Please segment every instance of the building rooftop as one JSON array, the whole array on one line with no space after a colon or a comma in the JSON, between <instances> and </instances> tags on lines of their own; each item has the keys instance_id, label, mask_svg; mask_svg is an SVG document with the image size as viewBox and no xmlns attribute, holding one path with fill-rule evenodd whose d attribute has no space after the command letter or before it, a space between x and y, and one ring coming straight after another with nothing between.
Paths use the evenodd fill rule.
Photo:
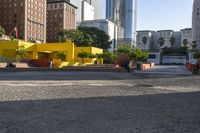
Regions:
<instances>
[{"instance_id":1,"label":"building rooftop","mask_svg":"<svg viewBox=\"0 0 200 133\"><path fill-rule=\"evenodd\" d=\"M47 0L47 4L56 3L60 3L64 2L77 9L78 8L74 5L70 3L70 0Z\"/></svg>"},{"instance_id":2,"label":"building rooftop","mask_svg":"<svg viewBox=\"0 0 200 133\"><path fill-rule=\"evenodd\" d=\"M173 32L173 30L158 30L160 31L156 31L159 32Z\"/></svg>"},{"instance_id":3,"label":"building rooftop","mask_svg":"<svg viewBox=\"0 0 200 133\"><path fill-rule=\"evenodd\" d=\"M188 30L192 30L192 28L184 28L186 29L182 29L179 31Z\"/></svg>"},{"instance_id":4,"label":"building rooftop","mask_svg":"<svg viewBox=\"0 0 200 133\"><path fill-rule=\"evenodd\" d=\"M93 20L86 20L82 21L82 23L89 22L108 22L114 24L113 22L107 19L95 19Z\"/></svg>"},{"instance_id":5,"label":"building rooftop","mask_svg":"<svg viewBox=\"0 0 200 133\"><path fill-rule=\"evenodd\" d=\"M153 32L155 31L147 30L141 30L139 31L136 32Z\"/></svg>"}]
</instances>

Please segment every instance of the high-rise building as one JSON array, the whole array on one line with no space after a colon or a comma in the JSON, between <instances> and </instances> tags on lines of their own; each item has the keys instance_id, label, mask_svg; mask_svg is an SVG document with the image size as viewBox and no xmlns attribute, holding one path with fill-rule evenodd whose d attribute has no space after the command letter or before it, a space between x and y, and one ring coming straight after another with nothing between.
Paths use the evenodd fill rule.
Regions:
<instances>
[{"instance_id":1,"label":"high-rise building","mask_svg":"<svg viewBox=\"0 0 200 133\"><path fill-rule=\"evenodd\" d=\"M69 0L48 0L47 7L47 42L56 42L60 41L56 38L58 32L65 29L75 29L76 27L75 15L76 7L69 2Z\"/></svg>"},{"instance_id":2,"label":"high-rise building","mask_svg":"<svg viewBox=\"0 0 200 133\"><path fill-rule=\"evenodd\" d=\"M93 0L71 0L70 2L77 7L76 14L76 19L77 25L79 25L81 21L88 20L94 20L94 7L91 5L92 1Z\"/></svg>"},{"instance_id":3,"label":"high-rise building","mask_svg":"<svg viewBox=\"0 0 200 133\"><path fill-rule=\"evenodd\" d=\"M107 10L102 10L105 8L106 4L106 1L105 3L106 0L93 0L92 2L92 6L93 6L95 10L93 11L95 11L94 14L94 19L105 19L106 11Z\"/></svg>"},{"instance_id":4,"label":"high-rise building","mask_svg":"<svg viewBox=\"0 0 200 133\"><path fill-rule=\"evenodd\" d=\"M137 0L107 0L106 3L106 18L110 20L115 23L118 27L122 27L118 29L124 29L124 36L125 42L128 42L135 45L136 37L136 32L137 8Z\"/></svg>"},{"instance_id":5,"label":"high-rise building","mask_svg":"<svg viewBox=\"0 0 200 133\"><path fill-rule=\"evenodd\" d=\"M193 10L192 25L192 40L197 42L198 47L200 50L200 1L198 0L194 0L193 6Z\"/></svg>"},{"instance_id":6,"label":"high-rise building","mask_svg":"<svg viewBox=\"0 0 200 133\"><path fill-rule=\"evenodd\" d=\"M15 36L19 39L22 39L26 41L37 42L46 42L46 0L0 0L0 10L1 8L0 17L0 25L2 25L7 35L11 35Z\"/></svg>"}]
</instances>

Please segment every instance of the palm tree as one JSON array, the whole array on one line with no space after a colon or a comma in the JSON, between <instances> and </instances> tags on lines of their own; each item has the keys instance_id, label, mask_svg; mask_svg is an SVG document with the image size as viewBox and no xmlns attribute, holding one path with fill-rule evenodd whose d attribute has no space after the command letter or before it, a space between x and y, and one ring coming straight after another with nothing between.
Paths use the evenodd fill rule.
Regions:
<instances>
[{"instance_id":1,"label":"palm tree","mask_svg":"<svg viewBox=\"0 0 200 133\"><path fill-rule=\"evenodd\" d=\"M0 35L1 37L4 33L5 35L5 31L3 27L1 25L0 27Z\"/></svg>"},{"instance_id":2,"label":"palm tree","mask_svg":"<svg viewBox=\"0 0 200 133\"><path fill-rule=\"evenodd\" d=\"M146 36L142 38L142 41L144 45L144 49L145 51L145 47L147 43L148 39Z\"/></svg>"},{"instance_id":3,"label":"palm tree","mask_svg":"<svg viewBox=\"0 0 200 133\"><path fill-rule=\"evenodd\" d=\"M173 37L170 38L171 47L175 47L174 46L176 39Z\"/></svg>"},{"instance_id":4,"label":"palm tree","mask_svg":"<svg viewBox=\"0 0 200 133\"><path fill-rule=\"evenodd\" d=\"M195 49L197 46L197 41L193 41L192 44L192 49Z\"/></svg>"},{"instance_id":5,"label":"palm tree","mask_svg":"<svg viewBox=\"0 0 200 133\"><path fill-rule=\"evenodd\" d=\"M184 39L182 42L185 48L186 46L187 48L188 40L187 39Z\"/></svg>"},{"instance_id":6,"label":"palm tree","mask_svg":"<svg viewBox=\"0 0 200 133\"><path fill-rule=\"evenodd\" d=\"M158 40L159 47L158 50L160 50L160 49L165 43L165 39L162 37L161 36Z\"/></svg>"}]
</instances>

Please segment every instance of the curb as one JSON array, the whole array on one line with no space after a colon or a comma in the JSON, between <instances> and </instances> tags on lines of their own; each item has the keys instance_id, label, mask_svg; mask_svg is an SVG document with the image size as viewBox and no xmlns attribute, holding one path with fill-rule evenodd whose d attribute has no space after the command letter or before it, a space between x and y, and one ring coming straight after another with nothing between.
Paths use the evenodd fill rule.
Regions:
<instances>
[{"instance_id":1,"label":"curb","mask_svg":"<svg viewBox=\"0 0 200 133\"><path fill-rule=\"evenodd\" d=\"M91 68L77 67L79 68L75 67L71 67L67 68L0 68L0 72L31 72L38 71L36 72L45 71L51 71L60 72L58 71L68 72L72 71L75 72L73 71L82 72L120 72L124 73L122 72L128 72L123 68L93 68L89 67ZM134 70L132 67L131 72L135 71Z\"/></svg>"}]
</instances>

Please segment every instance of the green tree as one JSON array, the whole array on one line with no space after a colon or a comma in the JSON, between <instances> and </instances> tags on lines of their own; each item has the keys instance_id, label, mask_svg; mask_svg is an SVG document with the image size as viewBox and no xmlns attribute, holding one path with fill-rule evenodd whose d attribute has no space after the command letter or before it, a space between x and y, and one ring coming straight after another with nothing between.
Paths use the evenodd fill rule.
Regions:
<instances>
[{"instance_id":1,"label":"green tree","mask_svg":"<svg viewBox=\"0 0 200 133\"><path fill-rule=\"evenodd\" d=\"M57 38L59 41L60 42L65 42L70 41L76 44L82 43L84 38L83 33L77 30L71 29L69 30L64 30L60 32L57 34Z\"/></svg>"},{"instance_id":2,"label":"green tree","mask_svg":"<svg viewBox=\"0 0 200 133\"><path fill-rule=\"evenodd\" d=\"M94 54L88 53L88 58L92 59L96 58L96 55Z\"/></svg>"},{"instance_id":3,"label":"green tree","mask_svg":"<svg viewBox=\"0 0 200 133\"><path fill-rule=\"evenodd\" d=\"M16 56L17 54L20 58L20 60L24 59L24 57L28 54L24 45L19 46L16 50Z\"/></svg>"},{"instance_id":4,"label":"green tree","mask_svg":"<svg viewBox=\"0 0 200 133\"><path fill-rule=\"evenodd\" d=\"M200 51L195 51L193 54L194 58L197 59L200 57Z\"/></svg>"},{"instance_id":5,"label":"green tree","mask_svg":"<svg viewBox=\"0 0 200 133\"><path fill-rule=\"evenodd\" d=\"M120 55L120 54L124 54L128 55L131 60L134 61L134 60L137 61L146 61L146 60L148 57L148 52L144 50L139 49L131 47L131 45L121 45L123 46L119 46L117 50L117 54Z\"/></svg>"},{"instance_id":6,"label":"green tree","mask_svg":"<svg viewBox=\"0 0 200 133\"><path fill-rule=\"evenodd\" d=\"M117 54L120 55L118 54L123 54L130 55L133 49L131 45L127 44L123 45L119 45L117 49Z\"/></svg>"},{"instance_id":7,"label":"green tree","mask_svg":"<svg viewBox=\"0 0 200 133\"><path fill-rule=\"evenodd\" d=\"M187 47L188 43L189 43L187 39L184 39L182 42L184 47Z\"/></svg>"},{"instance_id":8,"label":"green tree","mask_svg":"<svg viewBox=\"0 0 200 133\"><path fill-rule=\"evenodd\" d=\"M15 37L13 36L11 36L9 37L10 41L15 41Z\"/></svg>"},{"instance_id":9,"label":"green tree","mask_svg":"<svg viewBox=\"0 0 200 133\"><path fill-rule=\"evenodd\" d=\"M96 54L96 58L99 59L103 58L103 54Z\"/></svg>"},{"instance_id":10,"label":"green tree","mask_svg":"<svg viewBox=\"0 0 200 133\"><path fill-rule=\"evenodd\" d=\"M83 64L85 64L85 59L88 58L89 53L85 52L86 51L82 51L78 53L78 57L81 58Z\"/></svg>"},{"instance_id":11,"label":"green tree","mask_svg":"<svg viewBox=\"0 0 200 133\"><path fill-rule=\"evenodd\" d=\"M60 59L64 61L67 54L66 53L66 52L59 51L55 51L51 53L53 58L56 59Z\"/></svg>"},{"instance_id":12,"label":"green tree","mask_svg":"<svg viewBox=\"0 0 200 133\"><path fill-rule=\"evenodd\" d=\"M78 30L83 33L84 37L85 35L89 36L88 35L92 38L90 39L94 41L92 41L92 46L104 49L104 51L107 51L109 49L112 42L111 43L110 38L108 34L102 30L99 29L95 27L78 27Z\"/></svg>"},{"instance_id":13,"label":"green tree","mask_svg":"<svg viewBox=\"0 0 200 133\"><path fill-rule=\"evenodd\" d=\"M134 49L134 57L136 61L140 61L145 62L147 60L148 56L148 52L144 50L138 49Z\"/></svg>"},{"instance_id":14,"label":"green tree","mask_svg":"<svg viewBox=\"0 0 200 133\"><path fill-rule=\"evenodd\" d=\"M0 27L0 35L1 37L4 33L5 35L5 31L3 27L1 25Z\"/></svg>"},{"instance_id":15,"label":"green tree","mask_svg":"<svg viewBox=\"0 0 200 133\"><path fill-rule=\"evenodd\" d=\"M176 40L174 37L171 37L170 40L171 47L174 47Z\"/></svg>"},{"instance_id":16,"label":"green tree","mask_svg":"<svg viewBox=\"0 0 200 133\"><path fill-rule=\"evenodd\" d=\"M160 48L165 44L165 39L162 37L161 36L158 40L158 43L159 45L158 49L160 52Z\"/></svg>"},{"instance_id":17,"label":"green tree","mask_svg":"<svg viewBox=\"0 0 200 133\"><path fill-rule=\"evenodd\" d=\"M64 30L60 32L57 34L57 38L59 41L60 42L65 42L70 40L78 46L92 46L104 49L104 51L107 51L110 47L111 42L110 39L109 35L103 31L98 29L99 28L91 27L78 27L78 29L76 30Z\"/></svg>"},{"instance_id":18,"label":"green tree","mask_svg":"<svg viewBox=\"0 0 200 133\"><path fill-rule=\"evenodd\" d=\"M89 34L85 33L84 32L82 42L78 42L76 43L78 47L79 46L92 46L93 42L94 42L92 38Z\"/></svg>"},{"instance_id":19,"label":"green tree","mask_svg":"<svg viewBox=\"0 0 200 133\"><path fill-rule=\"evenodd\" d=\"M144 45L144 51L148 40L148 38L146 36L142 38L142 41Z\"/></svg>"},{"instance_id":20,"label":"green tree","mask_svg":"<svg viewBox=\"0 0 200 133\"><path fill-rule=\"evenodd\" d=\"M116 59L116 55L114 53L108 52L104 52L102 55L103 58L106 64L110 64Z\"/></svg>"}]
</instances>

